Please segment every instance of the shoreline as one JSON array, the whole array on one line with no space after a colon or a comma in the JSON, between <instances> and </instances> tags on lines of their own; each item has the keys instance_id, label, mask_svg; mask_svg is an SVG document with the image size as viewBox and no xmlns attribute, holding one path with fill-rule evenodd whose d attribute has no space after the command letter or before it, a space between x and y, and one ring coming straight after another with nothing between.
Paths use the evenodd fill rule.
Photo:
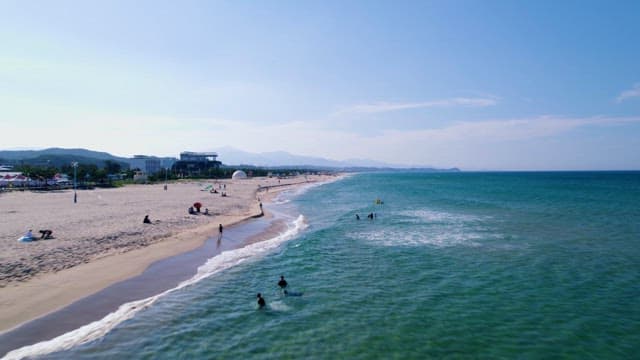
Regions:
<instances>
[{"instance_id":1,"label":"shoreline","mask_svg":"<svg viewBox=\"0 0 640 360\"><path fill-rule=\"evenodd\" d=\"M41 274L26 281L10 284L0 289L0 336L5 335L36 319L46 316L117 283L142 274L149 266L158 261L183 254L201 247L216 234L219 222L226 227L247 223L248 220L262 215L258 205L260 201L267 203L280 191L312 183L324 183L332 178L319 176L310 181L305 178L302 182L299 178L288 179L287 184L278 184L273 186L274 191L269 191L271 186L254 187L250 197L254 199L247 207L252 211L243 215L214 215L214 221L198 226L180 230L176 233L150 244L121 253L112 253L97 257L88 262L59 271ZM258 194L262 199L258 200Z\"/></svg>"},{"instance_id":2,"label":"shoreline","mask_svg":"<svg viewBox=\"0 0 640 360\"><path fill-rule=\"evenodd\" d=\"M230 226L225 230L222 242L218 242L217 237L209 237L204 243L192 250L164 258L153 262L139 274L114 283L59 309L22 324L11 330L0 334L0 356L4 356L16 349L50 340L102 319L120 309L121 305L153 297L175 288L195 275L203 264L224 252L244 247L252 243L251 239L267 240L280 234L272 231L284 225L281 219L269 215L258 219L253 218Z\"/></svg>"}]
</instances>

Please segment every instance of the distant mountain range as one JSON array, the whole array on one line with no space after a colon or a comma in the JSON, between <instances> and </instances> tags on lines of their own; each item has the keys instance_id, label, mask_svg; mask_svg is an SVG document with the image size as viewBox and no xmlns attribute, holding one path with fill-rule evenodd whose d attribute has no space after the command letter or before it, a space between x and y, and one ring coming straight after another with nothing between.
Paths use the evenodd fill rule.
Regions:
<instances>
[{"instance_id":1,"label":"distant mountain range","mask_svg":"<svg viewBox=\"0 0 640 360\"><path fill-rule=\"evenodd\" d=\"M353 159L341 161L333 160L319 157L301 156L282 151L273 152L255 153L247 152L230 147L223 147L213 150L219 154L219 160L225 164L234 165L247 165L268 167L289 166L306 166L336 168L349 167L398 167L398 166L378 161L362 159Z\"/></svg>"},{"instance_id":2,"label":"distant mountain range","mask_svg":"<svg viewBox=\"0 0 640 360\"><path fill-rule=\"evenodd\" d=\"M218 153L220 161L227 166L290 167L353 170L351 171L367 170L394 169L436 171L460 171L456 168L446 169L438 169L426 167L414 168L404 165L393 164L367 159L352 159L340 161L318 157L300 156L291 154L283 151L259 153L250 153L230 147L224 147L212 150ZM133 158L118 157L105 152L101 152L84 149L49 148L41 150L0 150L0 163L13 164L25 163L33 165L43 165L50 164L56 166L76 161L100 165L107 160L130 164ZM172 159L164 157L157 157L161 159Z\"/></svg>"},{"instance_id":3,"label":"distant mountain range","mask_svg":"<svg viewBox=\"0 0 640 360\"><path fill-rule=\"evenodd\" d=\"M75 149L53 148L46 148L48 149L36 150L0 150L0 159L11 160L20 160L37 158L43 155L48 156L52 155L69 156L74 156L84 158L90 158L102 160L125 161L129 159L122 157L117 157L106 152L100 152L79 148Z\"/></svg>"},{"instance_id":4,"label":"distant mountain range","mask_svg":"<svg viewBox=\"0 0 640 360\"><path fill-rule=\"evenodd\" d=\"M212 150L219 154L219 160L226 165L247 165L263 167L280 167L289 166L312 168L342 169L355 171L362 170L400 169L405 170L442 171L461 171L457 168L445 169L436 169L432 167L413 167L406 165L393 164L369 159L351 159L340 161L317 157L301 156L282 151L275 152L251 153L240 150L230 147L223 147Z\"/></svg>"}]
</instances>

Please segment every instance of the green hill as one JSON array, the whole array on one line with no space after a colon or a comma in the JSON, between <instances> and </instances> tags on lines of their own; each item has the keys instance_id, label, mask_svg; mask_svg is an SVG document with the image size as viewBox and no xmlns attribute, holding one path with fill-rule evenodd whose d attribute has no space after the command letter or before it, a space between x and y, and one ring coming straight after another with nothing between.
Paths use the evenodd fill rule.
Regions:
<instances>
[{"instance_id":1,"label":"green hill","mask_svg":"<svg viewBox=\"0 0 640 360\"><path fill-rule=\"evenodd\" d=\"M74 149L48 148L50 149L38 150L0 151L0 164L11 165L51 166L60 168L73 162L76 161L82 164L92 164L99 167L103 167L107 159L121 164L123 168L129 168L129 159L115 156L105 152L100 152L83 149Z\"/></svg>"}]
</instances>

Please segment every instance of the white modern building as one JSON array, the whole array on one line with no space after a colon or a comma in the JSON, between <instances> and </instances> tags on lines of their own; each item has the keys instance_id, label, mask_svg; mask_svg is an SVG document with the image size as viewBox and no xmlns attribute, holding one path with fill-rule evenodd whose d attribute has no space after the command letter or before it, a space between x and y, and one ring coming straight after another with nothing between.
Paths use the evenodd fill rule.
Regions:
<instances>
[{"instance_id":1,"label":"white modern building","mask_svg":"<svg viewBox=\"0 0 640 360\"><path fill-rule=\"evenodd\" d=\"M218 154L214 152L193 152L185 151L180 153L180 161L193 162L204 162L202 163L211 162L215 162L217 158Z\"/></svg>"},{"instance_id":2,"label":"white modern building","mask_svg":"<svg viewBox=\"0 0 640 360\"><path fill-rule=\"evenodd\" d=\"M131 169L138 169L145 174L153 174L157 173L162 170L161 164L161 160L159 158L145 155L134 155L133 159L129 161Z\"/></svg>"}]
</instances>

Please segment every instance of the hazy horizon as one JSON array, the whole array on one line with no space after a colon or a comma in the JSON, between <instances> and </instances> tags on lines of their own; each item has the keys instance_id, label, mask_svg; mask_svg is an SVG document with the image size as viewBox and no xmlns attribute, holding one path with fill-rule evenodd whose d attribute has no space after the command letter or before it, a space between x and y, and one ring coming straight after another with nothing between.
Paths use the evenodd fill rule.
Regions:
<instances>
[{"instance_id":1,"label":"hazy horizon","mask_svg":"<svg viewBox=\"0 0 640 360\"><path fill-rule=\"evenodd\" d=\"M3 20L0 26L0 114L3 148L83 148L128 157L137 154L176 156L183 150L207 151L228 146L251 153L279 151L334 160L365 159L403 165L472 170L640 170L640 36L640 3L629 1L564 3L560 2L388 1L260 2L192 1L159 4L153 1L88 3L65 1L53 3L11 1L3 3Z\"/></svg>"}]
</instances>

